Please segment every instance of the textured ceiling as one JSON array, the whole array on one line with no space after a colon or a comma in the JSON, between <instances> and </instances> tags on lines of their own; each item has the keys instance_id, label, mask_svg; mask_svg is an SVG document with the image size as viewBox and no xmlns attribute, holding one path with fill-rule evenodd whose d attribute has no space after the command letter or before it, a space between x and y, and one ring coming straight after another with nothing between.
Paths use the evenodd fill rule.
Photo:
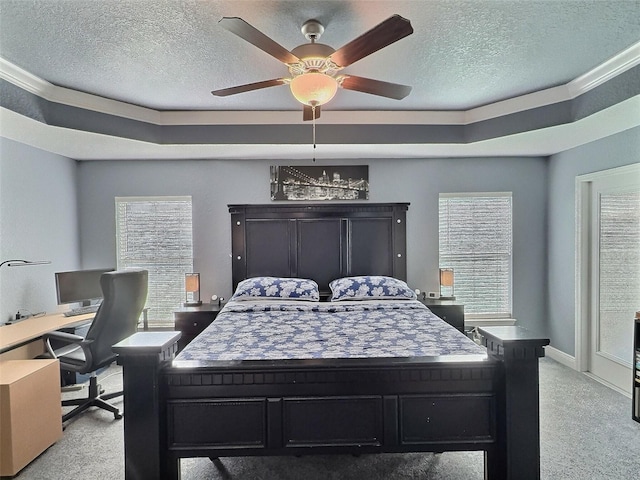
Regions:
<instances>
[{"instance_id":1,"label":"textured ceiling","mask_svg":"<svg viewBox=\"0 0 640 480\"><path fill-rule=\"evenodd\" d=\"M411 94L401 102L341 89L326 110L465 110L570 82L640 40L640 0L590 0L366 1L177 1L155 0L102 1L76 0L0 0L0 57L55 85L159 110L299 110L299 106L284 86L222 98L212 97L210 90L285 76L288 70L277 60L217 25L222 16L239 16L289 50L306 41L299 29L311 17L323 22L326 30L320 42L338 48L397 12L412 22L414 34L346 68L345 73L414 86Z\"/></svg>"}]
</instances>

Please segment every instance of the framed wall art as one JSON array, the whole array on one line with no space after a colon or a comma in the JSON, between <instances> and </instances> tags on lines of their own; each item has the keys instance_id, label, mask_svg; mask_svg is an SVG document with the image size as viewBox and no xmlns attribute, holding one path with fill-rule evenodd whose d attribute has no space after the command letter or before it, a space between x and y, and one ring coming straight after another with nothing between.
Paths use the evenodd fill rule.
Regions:
<instances>
[{"instance_id":1,"label":"framed wall art","mask_svg":"<svg viewBox=\"0 0 640 480\"><path fill-rule=\"evenodd\" d=\"M369 194L368 165L346 166L315 166L270 166L271 201L298 201L332 200L336 201L355 200L369 200Z\"/></svg>"}]
</instances>

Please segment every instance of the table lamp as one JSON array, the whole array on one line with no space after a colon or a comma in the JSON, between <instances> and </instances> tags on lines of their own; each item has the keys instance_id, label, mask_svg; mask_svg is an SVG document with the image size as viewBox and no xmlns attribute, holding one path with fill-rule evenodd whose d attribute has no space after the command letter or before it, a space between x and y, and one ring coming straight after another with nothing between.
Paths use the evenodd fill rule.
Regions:
<instances>
[{"instance_id":1,"label":"table lamp","mask_svg":"<svg viewBox=\"0 0 640 480\"><path fill-rule=\"evenodd\" d=\"M186 301L183 306L197 306L202 305L202 301L200 299L200 277L199 273L185 273L185 281Z\"/></svg>"},{"instance_id":2,"label":"table lamp","mask_svg":"<svg viewBox=\"0 0 640 480\"><path fill-rule=\"evenodd\" d=\"M440 299L445 300L455 300L454 291L454 273L453 269L449 268L439 268L440 288Z\"/></svg>"}]
</instances>

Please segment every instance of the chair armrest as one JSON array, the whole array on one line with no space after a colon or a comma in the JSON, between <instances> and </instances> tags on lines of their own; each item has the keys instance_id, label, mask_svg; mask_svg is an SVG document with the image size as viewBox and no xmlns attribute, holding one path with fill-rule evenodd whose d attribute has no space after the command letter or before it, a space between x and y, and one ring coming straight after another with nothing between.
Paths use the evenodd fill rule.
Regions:
<instances>
[{"instance_id":1,"label":"chair armrest","mask_svg":"<svg viewBox=\"0 0 640 480\"><path fill-rule=\"evenodd\" d=\"M46 342L52 339L58 340L67 343L78 343L84 340L84 337L79 335L74 334L60 331L53 331L47 333L43 335L43 338Z\"/></svg>"},{"instance_id":2,"label":"chair armrest","mask_svg":"<svg viewBox=\"0 0 640 480\"><path fill-rule=\"evenodd\" d=\"M60 331L53 331L43 335L45 346L50 358L58 358L58 356L51 345L51 339L56 340L69 345L76 345L84 350L86 356L88 351L85 347L92 343L92 340L87 341L83 336Z\"/></svg>"}]
</instances>

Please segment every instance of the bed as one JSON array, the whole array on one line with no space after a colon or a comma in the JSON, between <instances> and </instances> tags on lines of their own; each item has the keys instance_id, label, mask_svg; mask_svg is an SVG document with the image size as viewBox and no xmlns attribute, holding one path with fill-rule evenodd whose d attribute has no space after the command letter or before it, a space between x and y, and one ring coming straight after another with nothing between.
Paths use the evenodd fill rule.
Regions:
<instances>
[{"instance_id":1,"label":"bed","mask_svg":"<svg viewBox=\"0 0 640 480\"><path fill-rule=\"evenodd\" d=\"M176 357L178 332L140 332L114 346L123 367L125 420L125 475L127 479L180 479L180 458L264 455L365 454L392 452L442 452L456 450L485 451L485 477L491 479L538 479L540 474L538 364L548 340L516 327L482 328L485 347L478 346L412 298L389 298L388 294L359 298L338 295L340 282L406 281L406 204L307 204L231 205L232 253L232 280L236 292L261 290L254 282L266 282L263 291L245 298L236 295L222 310L215 321ZM293 280L313 282L317 298L291 298L291 292L265 299L270 280L282 285ZM368 292L379 291L369 284Z\"/></svg>"}]
</instances>

